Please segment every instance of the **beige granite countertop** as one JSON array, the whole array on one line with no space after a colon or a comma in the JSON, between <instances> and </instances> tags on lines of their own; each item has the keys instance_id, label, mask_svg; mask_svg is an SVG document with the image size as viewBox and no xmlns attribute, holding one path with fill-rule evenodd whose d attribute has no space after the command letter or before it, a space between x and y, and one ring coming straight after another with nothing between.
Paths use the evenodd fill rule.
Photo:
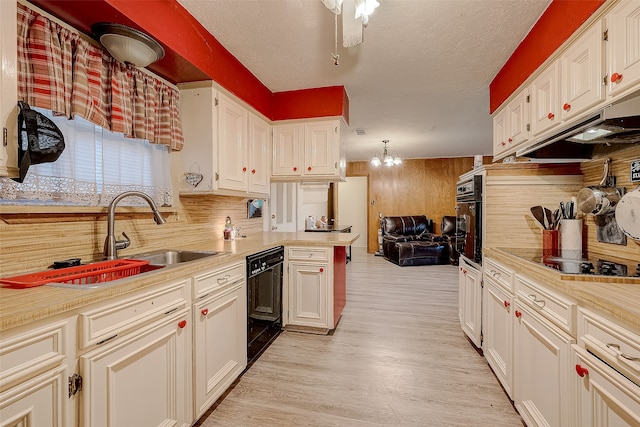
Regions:
<instances>
[{"instance_id":1,"label":"beige granite countertop","mask_svg":"<svg viewBox=\"0 0 640 427\"><path fill-rule=\"evenodd\" d=\"M349 246L359 238L358 233L344 233L266 232L251 238L241 238L231 241L215 239L196 245L187 245L183 247L174 247L170 249L215 251L223 254L186 263L179 264L109 283L99 288L89 289L76 289L46 285L25 289L13 289L0 287L0 331L5 330L56 315L72 311L109 298L166 281L188 276L203 270L239 261L244 262L246 256L280 245L289 246ZM139 253L146 252L141 249Z\"/></svg>"},{"instance_id":2,"label":"beige granite countertop","mask_svg":"<svg viewBox=\"0 0 640 427\"><path fill-rule=\"evenodd\" d=\"M484 255L512 269L516 272L565 295L574 300L579 306L597 311L617 321L636 333L640 333L640 278L627 278L623 280L619 278L606 276L590 276L568 275L544 266L516 255L506 249L484 248Z\"/></svg>"}]
</instances>

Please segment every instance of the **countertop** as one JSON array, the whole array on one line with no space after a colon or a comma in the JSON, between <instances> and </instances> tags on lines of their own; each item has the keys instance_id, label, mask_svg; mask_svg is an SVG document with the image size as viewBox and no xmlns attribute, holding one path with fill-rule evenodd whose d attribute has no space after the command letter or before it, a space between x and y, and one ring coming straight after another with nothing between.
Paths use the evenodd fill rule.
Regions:
<instances>
[{"instance_id":1,"label":"countertop","mask_svg":"<svg viewBox=\"0 0 640 427\"><path fill-rule=\"evenodd\" d=\"M306 227L305 232L349 232L349 230L353 227L350 225L346 225L346 226L335 224L332 225L320 226L313 228L307 228Z\"/></svg>"},{"instance_id":2,"label":"countertop","mask_svg":"<svg viewBox=\"0 0 640 427\"><path fill-rule=\"evenodd\" d=\"M528 251L524 249L492 248L484 248L484 255L512 269L517 273L528 277L574 300L579 306L600 312L619 322L636 333L640 333L640 278L630 277L625 278L605 276L570 275L545 266L533 261L536 257L535 251Z\"/></svg>"},{"instance_id":3,"label":"countertop","mask_svg":"<svg viewBox=\"0 0 640 427\"><path fill-rule=\"evenodd\" d=\"M157 284L164 281L172 280L191 275L200 271L240 261L244 262L246 256L280 245L289 246L349 246L359 238L359 234L344 233L266 232L260 235L228 241L214 239L195 245L189 245L182 247L172 247L170 249L215 251L223 254L182 264L178 264L125 279L121 279L94 289L75 289L45 285L27 289L13 289L0 287L0 332L5 330L56 315L75 310L106 299ZM153 249L140 248L139 254Z\"/></svg>"}]
</instances>

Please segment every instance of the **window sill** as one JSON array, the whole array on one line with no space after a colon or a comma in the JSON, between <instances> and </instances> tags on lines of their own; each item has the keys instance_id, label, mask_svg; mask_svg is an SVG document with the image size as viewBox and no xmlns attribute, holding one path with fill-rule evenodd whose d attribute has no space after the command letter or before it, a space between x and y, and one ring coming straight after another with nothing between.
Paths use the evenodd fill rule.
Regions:
<instances>
[{"instance_id":1,"label":"window sill","mask_svg":"<svg viewBox=\"0 0 640 427\"><path fill-rule=\"evenodd\" d=\"M0 220L8 224L33 223L46 223L65 222L86 221L106 219L108 207L98 206L36 206L14 205L2 205L0 208ZM116 208L117 217L140 218L151 217L152 213L148 207L144 206L136 207L124 206L120 206ZM158 210L166 217L177 214L177 208L174 206L170 207L162 207Z\"/></svg>"}]
</instances>

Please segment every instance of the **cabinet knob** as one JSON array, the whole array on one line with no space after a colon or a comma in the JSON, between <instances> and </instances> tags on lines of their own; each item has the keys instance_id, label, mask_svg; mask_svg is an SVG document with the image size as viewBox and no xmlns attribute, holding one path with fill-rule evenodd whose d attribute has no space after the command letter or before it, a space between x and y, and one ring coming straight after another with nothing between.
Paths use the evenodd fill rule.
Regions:
<instances>
[{"instance_id":1,"label":"cabinet knob","mask_svg":"<svg viewBox=\"0 0 640 427\"><path fill-rule=\"evenodd\" d=\"M514 140L512 138L508 138L508 142L510 143Z\"/></svg>"},{"instance_id":2,"label":"cabinet knob","mask_svg":"<svg viewBox=\"0 0 640 427\"><path fill-rule=\"evenodd\" d=\"M321 273L324 272L324 269L321 267L319 270Z\"/></svg>"},{"instance_id":3,"label":"cabinet knob","mask_svg":"<svg viewBox=\"0 0 640 427\"><path fill-rule=\"evenodd\" d=\"M522 314L521 312L516 310L515 312L515 316L518 318L519 318L523 315Z\"/></svg>"},{"instance_id":4,"label":"cabinet knob","mask_svg":"<svg viewBox=\"0 0 640 427\"><path fill-rule=\"evenodd\" d=\"M187 324L187 321L185 320L183 320L178 323L178 327L181 329L185 328Z\"/></svg>"},{"instance_id":5,"label":"cabinet knob","mask_svg":"<svg viewBox=\"0 0 640 427\"><path fill-rule=\"evenodd\" d=\"M506 144L503 140L501 143L501 146L505 146Z\"/></svg>"},{"instance_id":6,"label":"cabinet knob","mask_svg":"<svg viewBox=\"0 0 640 427\"><path fill-rule=\"evenodd\" d=\"M549 120L553 120L555 117L555 115L554 114L550 112L547 116L547 117Z\"/></svg>"},{"instance_id":7,"label":"cabinet knob","mask_svg":"<svg viewBox=\"0 0 640 427\"><path fill-rule=\"evenodd\" d=\"M205 308L201 310L201 313L203 316L207 316L208 312L208 310L209 309Z\"/></svg>"},{"instance_id":8,"label":"cabinet knob","mask_svg":"<svg viewBox=\"0 0 640 427\"><path fill-rule=\"evenodd\" d=\"M588 369L583 367L579 364L576 364L575 368L577 373L580 377L584 377L584 376L589 374L589 373Z\"/></svg>"},{"instance_id":9,"label":"cabinet knob","mask_svg":"<svg viewBox=\"0 0 640 427\"><path fill-rule=\"evenodd\" d=\"M255 168L254 170L253 168L251 171L252 174L255 174L256 172Z\"/></svg>"},{"instance_id":10,"label":"cabinet knob","mask_svg":"<svg viewBox=\"0 0 640 427\"><path fill-rule=\"evenodd\" d=\"M504 303L504 307L507 308L511 307L510 306L510 302L505 300L503 303Z\"/></svg>"},{"instance_id":11,"label":"cabinet knob","mask_svg":"<svg viewBox=\"0 0 640 427\"><path fill-rule=\"evenodd\" d=\"M247 171L247 168L245 167L243 167L242 171L245 172Z\"/></svg>"},{"instance_id":12,"label":"cabinet knob","mask_svg":"<svg viewBox=\"0 0 640 427\"><path fill-rule=\"evenodd\" d=\"M464 275L468 274L467 273L467 270L465 269L462 270Z\"/></svg>"},{"instance_id":13,"label":"cabinet knob","mask_svg":"<svg viewBox=\"0 0 640 427\"><path fill-rule=\"evenodd\" d=\"M312 169L312 167L310 166L306 169L309 171L313 170Z\"/></svg>"},{"instance_id":14,"label":"cabinet knob","mask_svg":"<svg viewBox=\"0 0 640 427\"><path fill-rule=\"evenodd\" d=\"M611 81L612 83L616 83L622 80L623 76L622 74L617 73L613 73L611 76Z\"/></svg>"},{"instance_id":15,"label":"cabinet knob","mask_svg":"<svg viewBox=\"0 0 640 427\"><path fill-rule=\"evenodd\" d=\"M571 105L567 103L566 102L563 106L563 108L565 111L569 111L571 109Z\"/></svg>"},{"instance_id":16,"label":"cabinet knob","mask_svg":"<svg viewBox=\"0 0 640 427\"><path fill-rule=\"evenodd\" d=\"M293 167L293 170L294 172L297 171L297 167Z\"/></svg>"}]
</instances>

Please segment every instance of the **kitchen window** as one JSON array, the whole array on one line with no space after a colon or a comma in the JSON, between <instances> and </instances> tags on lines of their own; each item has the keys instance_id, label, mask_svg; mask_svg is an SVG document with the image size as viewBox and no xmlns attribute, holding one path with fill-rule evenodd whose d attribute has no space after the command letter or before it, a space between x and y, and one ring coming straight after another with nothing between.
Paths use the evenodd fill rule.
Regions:
<instances>
[{"instance_id":1,"label":"kitchen window","mask_svg":"<svg viewBox=\"0 0 640 427\"><path fill-rule=\"evenodd\" d=\"M31 107L54 121L64 135L66 147L56 162L31 165L23 183L18 183L10 179L0 179L0 204L23 205L51 205L106 206L120 192L132 190L141 191L152 197L158 206L168 206L172 204L173 193L171 185L169 149L166 145L152 144L145 140L125 138L123 134L108 131L78 116L70 120L63 116L54 116L50 110ZM136 198L128 198L122 201L134 205L145 202Z\"/></svg>"}]
</instances>

